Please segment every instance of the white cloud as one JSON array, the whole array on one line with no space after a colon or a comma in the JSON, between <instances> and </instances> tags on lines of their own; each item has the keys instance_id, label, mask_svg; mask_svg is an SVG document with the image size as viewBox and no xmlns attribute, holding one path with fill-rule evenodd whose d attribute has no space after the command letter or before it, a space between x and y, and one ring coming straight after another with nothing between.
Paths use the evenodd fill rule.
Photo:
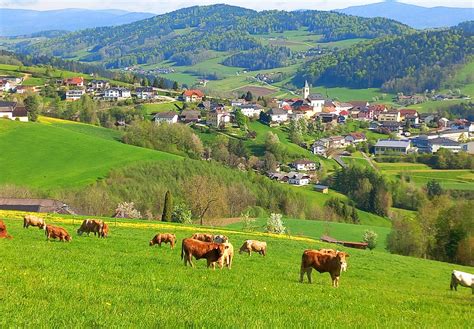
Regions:
<instances>
[{"instance_id":1,"label":"white cloud","mask_svg":"<svg viewBox=\"0 0 474 329\"><path fill-rule=\"evenodd\" d=\"M206 5L218 3L225 3L259 10L272 9L288 10L303 9L312 9L327 10L365 4L369 3L380 2L380 0L262 0L258 1L252 0L148 0L104 0L100 1L96 0L0 0L0 7L15 8L24 8L40 10L44 10L68 8L109 9L120 9L132 11L144 11L158 13L168 12L177 9L197 5ZM474 4L473 0L403 0L403 2L430 7L437 6L444 6L473 8Z\"/></svg>"}]
</instances>

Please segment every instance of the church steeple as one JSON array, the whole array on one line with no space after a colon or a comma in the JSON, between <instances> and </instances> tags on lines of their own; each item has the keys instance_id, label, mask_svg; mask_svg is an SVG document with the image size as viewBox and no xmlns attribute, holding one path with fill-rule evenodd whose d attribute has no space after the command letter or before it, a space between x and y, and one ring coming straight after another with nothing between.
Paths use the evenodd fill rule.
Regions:
<instances>
[{"instance_id":1,"label":"church steeple","mask_svg":"<svg viewBox=\"0 0 474 329\"><path fill-rule=\"evenodd\" d=\"M309 97L310 93L310 88L307 80L305 80L305 85L303 91L303 99L307 99Z\"/></svg>"}]
</instances>

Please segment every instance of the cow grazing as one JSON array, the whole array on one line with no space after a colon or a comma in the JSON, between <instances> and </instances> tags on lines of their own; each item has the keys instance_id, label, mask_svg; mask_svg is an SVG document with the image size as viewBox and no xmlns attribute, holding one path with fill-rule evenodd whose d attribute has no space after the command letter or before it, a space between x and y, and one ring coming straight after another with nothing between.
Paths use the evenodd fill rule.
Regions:
<instances>
[{"instance_id":1,"label":"cow grazing","mask_svg":"<svg viewBox=\"0 0 474 329\"><path fill-rule=\"evenodd\" d=\"M214 235L213 242L220 243L225 243L229 242L229 238L227 236L223 235L216 235L215 237Z\"/></svg>"},{"instance_id":2,"label":"cow grazing","mask_svg":"<svg viewBox=\"0 0 474 329\"><path fill-rule=\"evenodd\" d=\"M101 237L102 231L104 224L104 222L100 220L89 219L85 219L82 223L79 229L77 230L77 234L81 236L83 233L87 233L88 237L91 232L100 237Z\"/></svg>"},{"instance_id":3,"label":"cow grazing","mask_svg":"<svg viewBox=\"0 0 474 329\"><path fill-rule=\"evenodd\" d=\"M174 234L170 234L166 233L164 234L156 234L153 239L149 242L149 245L152 246L158 244L161 248L161 244L164 243L168 243L170 244L170 248L173 249L175 246L176 241L176 237Z\"/></svg>"},{"instance_id":4,"label":"cow grazing","mask_svg":"<svg viewBox=\"0 0 474 329\"><path fill-rule=\"evenodd\" d=\"M58 238L61 241L68 241L68 242L72 240L72 238L67 231L63 228L50 225L46 225L45 229L45 233L48 241L50 238L54 239Z\"/></svg>"},{"instance_id":5,"label":"cow grazing","mask_svg":"<svg viewBox=\"0 0 474 329\"><path fill-rule=\"evenodd\" d=\"M265 242L253 240L246 240L241 247L239 251L240 254L244 252L247 252L250 256L252 251L256 252L264 256L266 255L267 244Z\"/></svg>"},{"instance_id":6,"label":"cow grazing","mask_svg":"<svg viewBox=\"0 0 474 329\"><path fill-rule=\"evenodd\" d=\"M39 228L40 229L44 229L46 225L44 219L33 215L25 215L24 218L24 222L23 226L24 228L28 228L30 226L35 226Z\"/></svg>"},{"instance_id":7,"label":"cow grazing","mask_svg":"<svg viewBox=\"0 0 474 329\"><path fill-rule=\"evenodd\" d=\"M305 250L302 256L301 268L300 273L300 282L303 282L304 275L306 272L308 279L309 283L312 283L311 274L313 268L321 273L329 272L332 280L333 287L339 287L339 280L342 268L344 263L346 263L346 257L350 257L347 253L339 251L335 255L328 253L322 253L317 250Z\"/></svg>"},{"instance_id":8,"label":"cow grazing","mask_svg":"<svg viewBox=\"0 0 474 329\"><path fill-rule=\"evenodd\" d=\"M12 236L8 234L6 226L2 220L0 220L0 239L4 239L3 238L7 239L11 239L13 238Z\"/></svg>"},{"instance_id":9,"label":"cow grazing","mask_svg":"<svg viewBox=\"0 0 474 329\"><path fill-rule=\"evenodd\" d=\"M194 233L191 238L197 240L204 242L213 242L214 240L214 236L212 234L198 233Z\"/></svg>"},{"instance_id":10,"label":"cow grazing","mask_svg":"<svg viewBox=\"0 0 474 329\"><path fill-rule=\"evenodd\" d=\"M104 222L102 229L102 232L99 233L99 237L104 238L108 237L109 232L109 228L108 224Z\"/></svg>"},{"instance_id":11,"label":"cow grazing","mask_svg":"<svg viewBox=\"0 0 474 329\"><path fill-rule=\"evenodd\" d=\"M320 249L319 252L322 253L330 254L334 256L336 256L339 251L338 250L330 249ZM341 265L341 270L344 272L348 271L347 270L347 262L344 261Z\"/></svg>"},{"instance_id":12,"label":"cow grazing","mask_svg":"<svg viewBox=\"0 0 474 329\"><path fill-rule=\"evenodd\" d=\"M210 267L213 263L218 261L224 254L224 251L230 247L221 244L210 242L205 242L201 241L191 238L187 238L182 241L181 259L184 259L184 265L187 266L188 262L193 268L194 266L192 259L193 255L196 260L205 258L207 261L207 267Z\"/></svg>"},{"instance_id":13,"label":"cow grazing","mask_svg":"<svg viewBox=\"0 0 474 329\"><path fill-rule=\"evenodd\" d=\"M474 294L474 275L468 273L455 270L452 271L451 278L450 289L453 290L457 291L457 286L460 285L464 287L471 288L472 290L472 294Z\"/></svg>"}]
</instances>

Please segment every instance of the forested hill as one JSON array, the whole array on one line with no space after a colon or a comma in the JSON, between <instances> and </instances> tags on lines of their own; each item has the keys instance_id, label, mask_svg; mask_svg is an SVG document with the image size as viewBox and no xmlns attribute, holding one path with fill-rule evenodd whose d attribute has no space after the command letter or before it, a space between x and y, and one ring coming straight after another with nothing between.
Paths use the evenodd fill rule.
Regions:
<instances>
[{"instance_id":1,"label":"forested hill","mask_svg":"<svg viewBox=\"0 0 474 329\"><path fill-rule=\"evenodd\" d=\"M114 68L140 64L158 63L169 59L189 65L193 58L199 58L199 51L243 51L263 47L254 35L275 32L282 32L304 28L312 33L323 36L321 41L331 41L355 38L374 38L389 35L400 35L410 31L409 27L395 21L383 18L362 18L333 12L311 11L286 12L282 11L266 11L260 12L227 5L213 5L192 7L121 26L89 29L72 33L40 43L19 45L17 51L45 55L76 58L80 54L79 59L83 61L97 61L105 63L109 68Z\"/></svg>"},{"instance_id":2,"label":"forested hill","mask_svg":"<svg viewBox=\"0 0 474 329\"><path fill-rule=\"evenodd\" d=\"M438 89L442 83L454 72L454 65L466 62L474 53L474 36L473 31L474 21L461 24L454 28L445 30L417 32L400 36L392 36L370 41L342 51L337 53L330 54L308 63L302 67L295 78L296 83L301 84L306 79L314 84L321 84L335 86L345 86L361 88L376 87L382 87L388 91L420 92L429 89Z\"/></svg>"}]
</instances>

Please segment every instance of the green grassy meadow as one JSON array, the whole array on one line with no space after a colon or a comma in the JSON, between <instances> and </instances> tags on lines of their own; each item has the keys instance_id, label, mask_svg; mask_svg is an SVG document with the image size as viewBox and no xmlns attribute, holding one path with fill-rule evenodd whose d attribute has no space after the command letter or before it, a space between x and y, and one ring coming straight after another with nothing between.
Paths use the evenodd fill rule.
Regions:
<instances>
[{"instance_id":1,"label":"green grassy meadow","mask_svg":"<svg viewBox=\"0 0 474 329\"><path fill-rule=\"evenodd\" d=\"M232 269L215 270L207 269L204 260L195 262L196 268L185 267L180 259L180 240L201 229L196 227L150 222L120 221L115 227L112 221L109 239L80 236L75 233L80 221L68 219L48 218L48 222L65 227L73 237L72 243L46 242L44 232L35 228L23 229L20 219L4 220L14 240L0 240L2 259L0 266L0 318L0 327L43 327L48 325L62 327L321 327L422 327L455 328L465 327L474 320L472 309L473 298L470 289L460 287L457 293L449 290L450 272L455 269L473 273L474 268L389 254L385 252L341 248L350 254L347 272L341 274L340 288L332 288L329 274L313 272L313 284L298 282L302 250L335 246L307 238L270 236L262 233L247 233L222 229L203 229L212 233L220 232L228 235L236 250ZM237 251L243 241L250 238L268 242L268 256L239 255ZM174 250L170 250L168 244L161 248L148 246L148 241L158 232L176 233L179 242ZM2 218L16 216L3 214Z\"/></svg>"},{"instance_id":2,"label":"green grassy meadow","mask_svg":"<svg viewBox=\"0 0 474 329\"><path fill-rule=\"evenodd\" d=\"M157 161L180 158L174 155L124 144L116 141L119 136L112 130L87 125L50 120L46 123L23 123L0 119L0 162L8 165L3 168L0 178L0 184L14 184L47 190L68 187L75 187L91 184L105 177L111 169L139 161Z\"/></svg>"}]
</instances>

